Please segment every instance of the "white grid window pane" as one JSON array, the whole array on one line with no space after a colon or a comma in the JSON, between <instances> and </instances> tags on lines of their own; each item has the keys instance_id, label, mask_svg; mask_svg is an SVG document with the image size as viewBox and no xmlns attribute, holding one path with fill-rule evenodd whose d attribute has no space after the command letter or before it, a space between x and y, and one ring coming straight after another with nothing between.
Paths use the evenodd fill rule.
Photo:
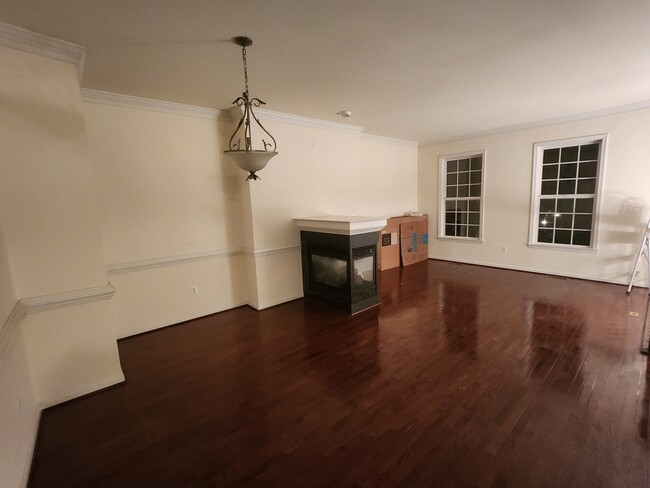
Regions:
<instances>
[{"instance_id":1,"label":"white grid window pane","mask_svg":"<svg viewBox=\"0 0 650 488\"><path fill-rule=\"evenodd\" d=\"M602 163L602 144L604 137L593 141L570 143L559 142L554 146L550 144L542 145L536 156L537 178L535 183L536 201L534 218L534 228L531 227L531 238L533 243L568 246L585 248L593 246L595 220L595 203L597 198L599 167Z\"/></svg>"},{"instance_id":2,"label":"white grid window pane","mask_svg":"<svg viewBox=\"0 0 650 488\"><path fill-rule=\"evenodd\" d=\"M484 155L480 153L460 157L446 158L441 158L441 209L440 237L449 237L478 240L481 236L481 219L483 188Z\"/></svg>"}]
</instances>

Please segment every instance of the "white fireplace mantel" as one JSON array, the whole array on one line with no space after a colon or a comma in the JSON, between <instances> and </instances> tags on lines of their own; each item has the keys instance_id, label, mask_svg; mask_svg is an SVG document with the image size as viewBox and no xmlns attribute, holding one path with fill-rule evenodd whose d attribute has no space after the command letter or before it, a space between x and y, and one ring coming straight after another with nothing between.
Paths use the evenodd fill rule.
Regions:
<instances>
[{"instance_id":1,"label":"white fireplace mantel","mask_svg":"<svg viewBox=\"0 0 650 488\"><path fill-rule=\"evenodd\" d=\"M320 216L293 219L297 226L301 231L305 231L326 233L342 235L356 235L379 231L387 225L387 218L381 217L353 216L326 215Z\"/></svg>"}]
</instances>

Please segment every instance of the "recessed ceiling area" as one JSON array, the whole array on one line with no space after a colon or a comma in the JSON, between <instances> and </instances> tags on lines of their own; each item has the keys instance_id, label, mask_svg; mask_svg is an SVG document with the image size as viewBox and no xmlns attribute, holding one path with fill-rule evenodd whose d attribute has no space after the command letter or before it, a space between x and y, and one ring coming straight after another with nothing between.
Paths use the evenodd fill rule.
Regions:
<instances>
[{"instance_id":1,"label":"recessed ceiling area","mask_svg":"<svg viewBox=\"0 0 650 488\"><path fill-rule=\"evenodd\" d=\"M440 140L650 101L650 2L643 0L546 0L461 0L396 2L392 0L311 2L291 0L229 2L208 0L116 0L109 2L81 0L0 0L0 21L87 47L82 87L225 110L244 88L240 48L229 41L236 35L248 35L255 43L247 49L251 94L267 102L267 110L338 122L342 106L354 114L345 122L365 128L365 133L418 141Z\"/></svg>"}]
</instances>

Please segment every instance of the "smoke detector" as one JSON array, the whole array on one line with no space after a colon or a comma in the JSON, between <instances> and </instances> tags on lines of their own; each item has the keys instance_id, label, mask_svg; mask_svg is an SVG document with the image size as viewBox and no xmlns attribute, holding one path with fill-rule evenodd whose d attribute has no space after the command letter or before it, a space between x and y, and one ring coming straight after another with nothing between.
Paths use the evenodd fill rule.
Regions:
<instances>
[{"instance_id":1,"label":"smoke detector","mask_svg":"<svg viewBox=\"0 0 650 488\"><path fill-rule=\"evenodd\" d=\"M336 113L339 115L344 118L349 118L352 114L353 113L349 110L344 110Z\"/></svg>"}]
</instances>

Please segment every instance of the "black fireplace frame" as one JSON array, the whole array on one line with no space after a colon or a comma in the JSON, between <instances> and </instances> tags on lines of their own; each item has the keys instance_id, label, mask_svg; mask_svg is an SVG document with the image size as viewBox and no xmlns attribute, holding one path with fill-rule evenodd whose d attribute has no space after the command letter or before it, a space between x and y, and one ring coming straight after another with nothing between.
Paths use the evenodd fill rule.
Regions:
<instances>
[{"instance_id":1,"label":"black fireplace frame","mask_svg":"<svg viewBox=\"0 0 650 488\"><path fill-rule=\"evenodd\" d=\"M349 313L354 314L379 303L377 263L377 245L379 237L379 231L353 235L336 234L308 231L301 231L301 248L303 283L304 296L326 304ZM313 254L345 260L347 264L346 283L344 287L331 286L314 280L311 255ZM354 259L373 256L372 270L373 274L372 284L364 283L362 287L355 286L355 279L353 265Z\"/></svg>"}]
</instances>

